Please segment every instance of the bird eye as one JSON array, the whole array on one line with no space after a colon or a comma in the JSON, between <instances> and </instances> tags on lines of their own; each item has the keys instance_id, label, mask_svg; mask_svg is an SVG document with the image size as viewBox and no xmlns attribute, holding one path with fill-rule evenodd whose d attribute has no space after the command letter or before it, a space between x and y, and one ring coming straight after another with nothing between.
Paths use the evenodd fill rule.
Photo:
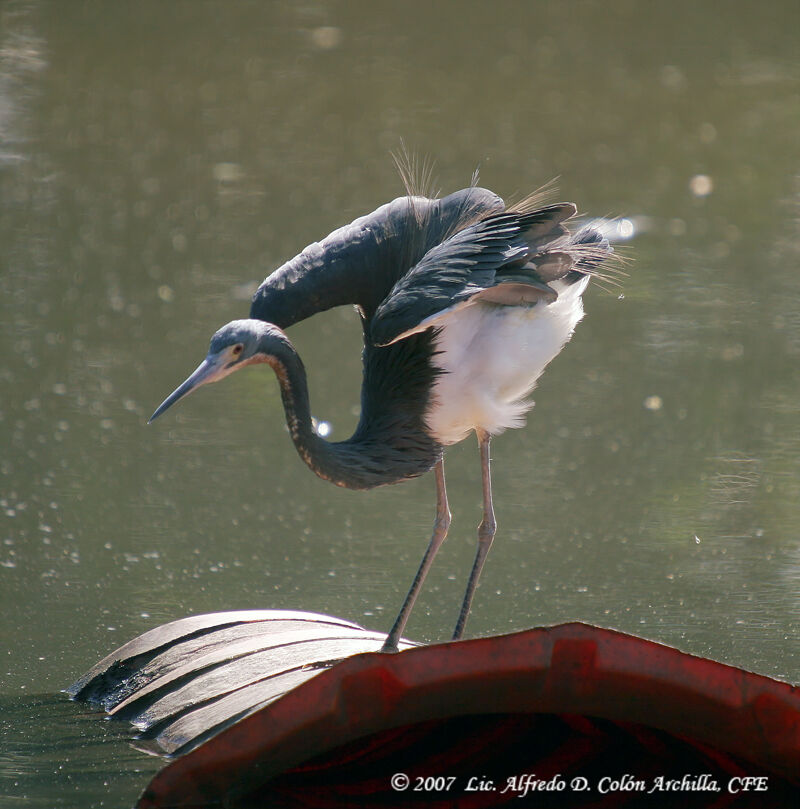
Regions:
<instances>
[{"instance_id":1,"label":"bird eye","mask_svg":"<svg viewBox=\"0 0 800 809\"><path fill-rule=\"evenodd\" d=\"M243 345L241 344L237 344L233 346L232 351L233 356L238 356L242 353L243 349Z\"/></svg>"}]
</instances>

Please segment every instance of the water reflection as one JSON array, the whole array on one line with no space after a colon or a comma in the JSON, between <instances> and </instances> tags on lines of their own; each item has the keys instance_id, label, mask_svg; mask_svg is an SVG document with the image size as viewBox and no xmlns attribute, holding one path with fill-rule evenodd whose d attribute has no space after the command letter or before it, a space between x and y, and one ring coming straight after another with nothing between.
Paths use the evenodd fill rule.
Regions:
<instances>
[{"instance_id":1,"label":"water reflection","mask_svg":"<svg viewBox=\"0 0 800 809\"><path fill-rule=\"evenodd\" d=\"M29 807L33 809L51 809L58 806L104 806L112 794L116 805L133 805L147 780L160 766L159 762L130 748L121 725L100 722L96 716L67 701L62 695L37 695L21 697L1 696L0 703L3 719L0 734L0 805Z\"/></svg>"}]
</instances>

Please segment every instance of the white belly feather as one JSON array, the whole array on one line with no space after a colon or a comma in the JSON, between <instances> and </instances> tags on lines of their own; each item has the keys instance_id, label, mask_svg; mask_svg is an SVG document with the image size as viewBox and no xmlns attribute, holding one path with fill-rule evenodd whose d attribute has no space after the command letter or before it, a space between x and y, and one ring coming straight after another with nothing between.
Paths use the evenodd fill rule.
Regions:
<instances>
[{"instance_id":1,"label":"white belly feather","mask_svg":"<svg viewBox=\"0 0 800 809\"><path fill-rule=\"evenodd\" d=\"M588 283L588 277L568 286L559 282L552 283L559 296L553 304L538 303L532 307L498 306L479 302L454 312L442 322L434 362L444 371L436 381L426 421L432 435L443 445L457 443L478 427L493 436L507 428L524 426L524 415L534 404L526 398L547 365L563 348L583 314L581 296Z\"/></svg>"}]
</instances>

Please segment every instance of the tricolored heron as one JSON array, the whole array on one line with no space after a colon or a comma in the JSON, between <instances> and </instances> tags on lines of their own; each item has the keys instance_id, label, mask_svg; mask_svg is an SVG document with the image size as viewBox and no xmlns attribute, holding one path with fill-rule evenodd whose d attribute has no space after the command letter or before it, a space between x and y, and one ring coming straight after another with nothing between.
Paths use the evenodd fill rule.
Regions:
<instances>
[{"instance_id":1,"label":"tricolored heron","mask_svg":"<svg viewBox=\"0 0 800 809\"><path fill-rule=\"evenodd\" d=\"M476 432L482 468L483 516L478 531L478 545L453 637L461 639L481 570L496 532L490 477L490 438L510 427L520 427L532 403L526 399L547 364L561 351L583 314L581 296L598 267L612 252L606 238L589 226L570 234L564 223L577 213L573 203L543 204L535 194L508 208L498 195L474 185L438 200L410 192L311 245L267 277L254 295L249 319L233 321L214 333L206 359L156 410L151 421L188 393L250 364L267 363L276 373L291 437L301 458L318 476L346 488L365 489L409 479L434 469L437 501L433 533L407 596L383 648L394 651L433 559L446 536L450 522L442 450ZM313 428L305 368L283 329L316 313L343 304L355 304L360 315L364 341L360 420L353 435L343 442L326 442Z\"/></svg>"}]
</instances>

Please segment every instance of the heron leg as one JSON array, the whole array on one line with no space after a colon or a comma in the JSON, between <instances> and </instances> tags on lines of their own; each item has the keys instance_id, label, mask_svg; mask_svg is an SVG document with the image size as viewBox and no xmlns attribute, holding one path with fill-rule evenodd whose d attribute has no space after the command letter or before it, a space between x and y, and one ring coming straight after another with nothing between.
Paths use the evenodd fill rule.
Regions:
<instances>
[{"instance_id":1,"label":"heron leg","mask_svg":"<svg viewBox=\"0 0 800 809\"><path fill-rule=\"evenodd\" d=\"M443 459L440 459L434 467L437 497L437 508L432 535L418 570L401 609L388 636L381 650L385 652L398 652L398 642L404 629L416 599L437 552L446 538L451 518L446 492Z\"/></svg>"},{"instance_id":2,"label":"heron leg","mask_svg":"<svg viewBox=\"0 0 800 809\"><path fill-rule=\"evenodd\" d=\"M490 447L491 435L479 429L477 433L479 442L482 474L483 506L483 517L478 529L478 545L476 555L469 578L463 602L453 636L453 640L458 640L462 637L470 610L472 601L483 566L493 541L496 530L496 523L493 509L490 466Z\"/></svg>"}]
</instances>

